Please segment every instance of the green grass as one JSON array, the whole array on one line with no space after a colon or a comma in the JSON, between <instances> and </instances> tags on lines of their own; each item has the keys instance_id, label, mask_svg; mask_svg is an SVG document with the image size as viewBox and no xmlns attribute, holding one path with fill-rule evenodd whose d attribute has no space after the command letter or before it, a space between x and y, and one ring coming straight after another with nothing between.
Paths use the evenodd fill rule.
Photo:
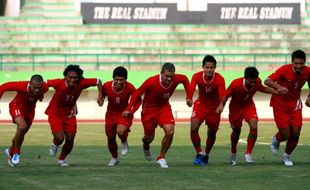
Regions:
<instances>
[{"instance_id":1,"label":"green grass","mask_svg":"<svg viewBox=\"0 0 310 190\"><path fill-rule=\"evenodd\" d=\"M245 144L241 141L238 146L238 166L230 166L227 161L230 152L229 137L231 130L227 124L221 125L216 143L211 153L208 166L200 167L191 165L195 154L189 138L189 124L177 124L173 144L166 157L170 168L167 170L159 168L154 161L149 162L144 159L141 149L141 139L143 132L141 124L135 124L129 137L130 150L129 155L120 157L120 164L112 169L106 166L110 158L106 145L103 125L95 124L80 124L77 133L75 146L72 153L68 157L71 166L67 168L61 168L56 165L56 158L51 158L48 152L51 136L49 127L44 124L35 124L26 136L22 152L21 162L18 167L12 168L7 165L4 150L10 143L16 127L12 124L0 126L0 151L0 189L130 189L212 189L254 189L278 189L284 190L295 188L300 190L309 188L308 180L310 176L310 149L309 145L310 139L310 133L309 124L305 124L301 134L300 144L291 156L295 163L294 167L285 167L280 164L281 156L273 156L270 152L269 145L271 137L276 130L273 124L260 124L258 141L253 153L256 163L248 166L244 161ZM156 131L156 137L151 146L154 157L159 151L159 147L163 132L159 127ZM245 140L248 132L248 126L244 125L240 139ZM202 126L200 132L203 142L205 139L206 127ZM280 150L282 155L284 147L283 143Z\"/></svg>"}]
</instances>

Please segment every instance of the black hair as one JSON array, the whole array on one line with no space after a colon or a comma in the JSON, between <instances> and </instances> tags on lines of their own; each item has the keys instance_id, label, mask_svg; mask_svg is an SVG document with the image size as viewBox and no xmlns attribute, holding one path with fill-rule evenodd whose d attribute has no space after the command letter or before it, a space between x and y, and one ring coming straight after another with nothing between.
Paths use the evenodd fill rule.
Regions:
<instances>
[{"instance_id":1,"label":"black hair","mask_svg":"<svg viewBox=\"0 0 310 190\"><path fill-rule=\"evenodd\" d=\"M128 73L126 68L122 66L120 66L116 67L113 71L113 73L112 77L115 78L117 76L124 77L127 81L127 77Z\"/></svg>"},{"instance_id":2,"label":"black hair","mask_svg":"<svg viewBox=\"0 0 310 190\"><path fill-rule=\"evenodd\" d=\"M306 55L304 51L300 50L296 50L292 53L291 60L292 61L296 58L300 59L304 59L305 62L306 60Z\"/></svg>"},{"instance_id":3,"label":"black hair","mask_svg":"<svg viewBox=\"0 0 310 190\"><path fill-rule=\"evenodd\" d=\"M43 77L40 75L39 74L35 74L34 76L33 74L30 80L30 81L41 82L43 81Z\"/></svg>"},{"instance_id":4,"label":"black hair","mask_svg":"<svg viewBox=\"0 0 310 190\"><path fill-rule=\"evenodd\" d=\"M203 58L202 62L202 66L203 66L207 63L205 62L210 62L214 63L215 67L217 63L217 62L215 58L211 55L207 55Z\"/></svg>"},{"instance_id":5,"label":"black hair","mask_svg":"<svg viewBox=\"0 0 310 190\"><path fill-rule=\"evenodd\" d=\"M175 72L175 67L173 63L168 62L164 63L164 65L162 66L161 73L162 73L166 70L170 72Z\"/></svg>"},{"instance_id":6,"label":"black hair","mask_svg":"<svg viewBox=\"0 0 310 190\"><path fill-rule=\"evenodd\" d=\"M258 69L257 71L256 67L252 67L251 66L247 67L244 71L244 77L245 79L252 78L250 79L257 78L258 78L259 74Z\"/></svg>"},{"instance_id":7,"label":"black hair","mask_svg":"<svg viewBox=\"0 0 310 190\"><path fill-rule=\"evenodd\" d=\"M80 67L79 65L68 65L65 69L63 73L64 76L66 77L68 73L69 72L73 71L77 73L79 78L79 79L83 79L84 78L83 76L83 72L84 72Z\"/></svg>"}]
</instances>

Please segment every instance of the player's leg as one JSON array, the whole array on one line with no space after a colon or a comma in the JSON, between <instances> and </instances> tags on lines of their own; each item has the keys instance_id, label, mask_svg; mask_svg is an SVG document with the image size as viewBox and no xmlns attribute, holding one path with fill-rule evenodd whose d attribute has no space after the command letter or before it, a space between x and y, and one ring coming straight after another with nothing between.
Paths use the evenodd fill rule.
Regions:
<instances>
[{"instance_id":1,"label":"player's leg","mask_svg":"<svg viewBox=\"0 0 310 190\"><path fill-rule=\"evenodd\" d=\"M15 122L17 127L15 135L12 140L12 144L10 148L10 154L12 157L12 163L15 165L19 164L20 160L20 151L22 144L23 143L25 134L27 133L30 127L30 124L29 127L26 121L22 116L19 116L14 118L14 122Z\"/></svg>"},{"instance_id":2,"label":"player's leg","mask_svg":"<svg viewBox=\"0 0 310 190\"><path fill-rule=\"evenodd\" d=\"M246 150L245 159L247 163L253 163L254 161L252 157L252 151L254 147L255 143L257 139L257 118L252 118L247 121L249 125L250 130L247 138L247 146Z\"/></svg>"},{"instance_id":3,"label":"player's leg","mask_svg":"<svg viewBox=\"0 0 310 190\"><path fill-rule=\"evenodd\" d=\"M164 131L164 136L161 143L161 147L160 152L156 160L157 160L157 162L160 166L162 168L168 168L167 162L166 161L165 156L171 145L173 140L174 132L174 128L175 128L174 124L164 124L160 127L162 127Z\"/></svg>"},{"instance_id":4,"label":"player's leg","mask_svg":"<svg viewBox=\"0 0 310 190\"><path fill-rule=\"evenodd\" d=\"M55 156L57 154L58 146L62 144L65 138L65 137L62 121L63 123L63 120L58 118L49 116L48 119L53 136L53 138L49 151L51 156Z\"/></svg>"},{"instance_id":5,"label":"player's leg","mask_svg":"<svg viewBox=\"0 0 310 190\"><path fill-rule=\"evenodd\" d=\"M61 155L60 153L58 162L59 166L69 166L69 165L66 160L67 155L69 155L73 148L74 144L75 134L76 136L77 124L76 117L69 117L71 118L66 118L63 123L63 126L65 138L65 142L62 148Z\"/></svg>"},{"instance_id":6,"label":"player's leg","mask_svg":"<svg viewBox=\"0 0 310 190\"><path fill-rule=\"evenodd\" d=\"M203 154L201 146L201 141L199 133L199 129L203 121L201 121L197 119L192 118L191 121L190 135L192 143L194 147L196 152L196 156L194 160L194 164L196 165L200 165L202 162L202 158Z\"/></svg>"},{"instance_id":7,"label":"player's leg","mask_svg":"<svg viewBox=\"0 0 310 190\"><path fill-rule=\"evenodd\" d=\"M285 150L282 161L284 165L288 166L292 166L293 164L293 163L289 157L296 147L298 143L301 130L302 122L302 114L301 109L293 113L290 118L290 135L287 141Z\"/></svg>"},{"instance_id":8,"label":"player's leg","mask_svg":"<svg viewBox=\"0 0 310 190\"><path fill-rule=\"evenodd\" d=\"M237 161L236 162L237 147L241 131L242 124L243 118L244 120L243 113L244 112L238 111L233 111L235 112L230 111L229 115L229 119L232 130L232 132L230 136L231 144L231 153L229 161L231 165L236 165Z\"/></svg>"},{"instance_id":9,"label":"player's leg","mask_svg":"<svg viewBox=\"0 0 310 190\"><path fill-rule=\"evenodd\" d=\"M144 135L142 139L143 147L143 152L146 159L150 161L151 159L152 161L152 155L150 147L150 145L154 139L155 134L155 130L157 126L158 122L157 117L158 119L158 114L154 114L154 112L150 111L146 111L144 110L141 115L141 119L143 126L144 131Z\"/></svg>"},{"instance_id":10,"label":"player's leg","mask_svg":"<svg viewBox=\"0 0 310 190\"><path fill-rule=\"evenodd\" d=\"M61 152L59 156L58 161L59 166L63 166L64 167L69 166L69 165L66 160L67 155L69 155L73 148L74 144L75 134L76 134L75 132L73 133L66 132L64 133L65 135L65 142L62 148Z\"/></svg>"},{"instance_id":11,"label":"player's leg","mask_svg":"<svg viewBox=\"0 0 310 190\"><path fill-rule=\"evenodd\" d=\"M116 140L116 124L111 123L110 125L108 121L105 126L105 132L107 139L107 145L109 150L111 154L111 159L108 164L108 166L114 166L118 164L119 163L118 156L118 146Z\"/></svg>"},{"instance_id":12,"label":"player's leg","mask_svg":"<svg viewBox=\"0 0 310 190\"><path fill-rule=\"evenodd\" d=\"M274 118L277 128L278 128L278 132L272 137L271 150L274 155L277 155L279 150L280 144L282 141L286 141L289 139L291 131L290 132L289 122L290 114L285 112L285 111L278 109L273 109Z\"/></svg>"},{"instance_id":13,"label":"player's leg","mask_svg":"<svg viewBox=\"0 0 310 190\"><path fill-rule=\"evenodd\" d=\"M152 154L151 152L150 145L154 138L155 134L155 128L153 127L148 127L144 126L144 135L142 139L143 145L143 150L145 158L150 161L151 159L152 161Z\"/></svg>"},{"instance_id":14,"label":"player's leg","mask_svg":"<svg viewBox=\"0 0 310 190\"><path fill-rule=\"evenodd\" d=\"M133 118L128 119L126 118L120 118L116 130L116 132L121 141L122 147L121 151L121 155L126 156L129 150L128 139L128 135L130 131L130 127L132 124L132 120Z\"/></svg>"},{"instance_id":15,"label":"player's leg","mask_svg":"<svg viewBox=\"0 0 310 190\"><path fill-rule=\"evenodd\" d=\"M210 153L216 140L216 135L219 127L220 121L220 114L219 114L215 112L211 112L206 118L206 122L205 123L208 127L206 143L205 151L205 155L204 155L202 160L204 165L208 164L209 156Z\"/></svg>"}]
</instances>

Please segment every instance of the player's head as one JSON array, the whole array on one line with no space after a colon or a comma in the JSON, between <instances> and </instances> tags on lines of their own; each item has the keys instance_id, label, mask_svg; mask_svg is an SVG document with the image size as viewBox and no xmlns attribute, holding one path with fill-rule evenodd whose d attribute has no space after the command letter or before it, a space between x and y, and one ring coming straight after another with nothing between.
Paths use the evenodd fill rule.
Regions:
<instances>
[{"instance_id":1,"label":"player's head","mask_svg":"<svg viewBox=\"0 0 310 190\"><path fill-rule=\"evenodd\" d=\"M296 73L301 73L303 70L305 66L306 59L306 55L304 51L300 50L297 50L292 53L292 57L291 59L293 68Z\"/></svg>"},{"instance_id":2,"label":"player's head","mask_svg":"<svg viewBox=\"0 0 310 190\"><path fill-rule=\"evenodd\" d=\"M171 83L175 74L175 67L173 63L166 62L168 63L164 63L163 67L162 65L161 74L161 83L165 86L170 86Z\"/></svg>"},{"instance_id":3,"label":"player's head","mask_svg":"<svg viewBox=\"0 0 310 190\"><path fill-rule=\"evenodd\" d=\"M113 76L111 77L115 78L116 76L119 77L124 77L127 81L127 77L128 73L126 68L122 66L120 66L116 67L113 71Z\"/></svg>"},{"instance_id":4,"label":"player's head","mask_svg":"<svg viewBox=\"0 0 310 190\"><path fill-rule=\"evenodd\" d=\"M248 88L251 88L255 86L258 78L259 74L258 70L254 67L247 67L244 71L245 86Z\"/></svg>"},{"instance_id":5,"label":"player's head","mask_svg":"<svg viewBox=\"0 0 310 190\"><path fill-rule=\"evenodd\" d=\"M115 87L118 91L119 90L123 89L125 83L127 79L127 75L128 75L127 69L122 66L120 66L116 67L113 71L113 83L114 89Z\"/></svg>"},{"instance_id":6,"label":"player's head","mask_svg":"<svg viewBox=\"0 0 310 190\"><path fill-rule=\"evenodd\" d=\"M214 74L216 67L217 62L215 58L214 57L210 55L207 55L203 58L202 63L202 67L204 71L205 75L205 76L210 77L212 77Z\"/></svg>"},{"instance_id":7,"label":"player's head","mask_svg":"<svg viewBox=\"0 0 310 190\"><path fill-rule=\"evenodd\" d=\"M40 92L43 87L44 81L43 82L43 77L40 75L36 74L32 76L29 83L29 90L32 95L36 95L39 91Z\"/></svg>"},{"instance_id":8,"label":"player's head","mask_svg":"<svg viewBox=\"0 0 310 190\"><path fill-rule=\"evenodd\" d=\"M77 85L79 80L84 78L83 75L83 70L78 66L80 65L68 65L65 69L63 73L64 76L67 84L69 87L73 87Z\"/></svg>"}]
</instances>

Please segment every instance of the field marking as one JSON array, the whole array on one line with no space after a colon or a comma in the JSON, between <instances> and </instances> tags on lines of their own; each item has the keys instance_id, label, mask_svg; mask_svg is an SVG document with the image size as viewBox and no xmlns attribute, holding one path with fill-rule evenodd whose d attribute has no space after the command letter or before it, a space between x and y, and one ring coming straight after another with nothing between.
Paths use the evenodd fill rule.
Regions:
<instances>
[{"instance_id":1,"label":"field marking","mask_svg":"<svg viewBox=\"0 0 310 190\"><path fill-rule=\"evenodd\" d=\"M271 143L272 142L266 143L268 142L262 142L256 141L255 145L256 144L263 145L270 145ZM247 139L239 139L239 143L247 144ZM304 144L298 143L298 146L310 146L310 144Z\"/></svg>"}]
</instances>

